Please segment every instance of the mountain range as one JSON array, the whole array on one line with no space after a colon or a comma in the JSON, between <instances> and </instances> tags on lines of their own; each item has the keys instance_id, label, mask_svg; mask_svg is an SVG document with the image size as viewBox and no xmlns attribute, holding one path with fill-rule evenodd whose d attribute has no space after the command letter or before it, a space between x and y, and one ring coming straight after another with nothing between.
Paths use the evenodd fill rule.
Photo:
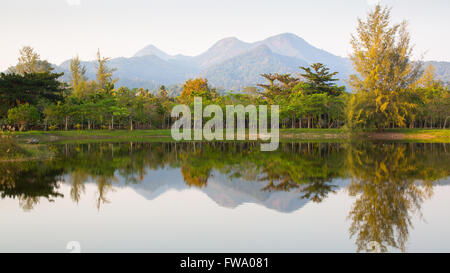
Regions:
<instances>
[{"instance_id":1,"label":"mountain range","mask_svg":"<svg viewBox=\"0 0 450 273\"><path fill-rule=\"evenodd\" d=\"M189 78L200 77L206 77L211 85L222 90L232 90L239 91L249 86L254 86L265 81L260 75L264 73L290 73L294 74L300 72L299 66L307 66L313 63L320 62L325 64L333 71L339 72L340 84L344 84L346 80L353 70L349 59L334 55L324 50L314 47L303 39L291 33L285 33L268 38L264 40L252 43L247 43L233 37L220 40L205 52L197 56L170 55L152 45L148 45L129 58L119 57L110 60L109 66L117 69L113 76L119 79L117 85L132 88L147 88L154 91L161 85L180 85ZM450 82L450 62L431 62L435 65L437 78L447 83ZM56 71L65 73L64 80L68 80L70 72L70 59L55 67ZM95 62L81 62L87 68L87 78L95 79Z\"/></svg>"}]
</instances>

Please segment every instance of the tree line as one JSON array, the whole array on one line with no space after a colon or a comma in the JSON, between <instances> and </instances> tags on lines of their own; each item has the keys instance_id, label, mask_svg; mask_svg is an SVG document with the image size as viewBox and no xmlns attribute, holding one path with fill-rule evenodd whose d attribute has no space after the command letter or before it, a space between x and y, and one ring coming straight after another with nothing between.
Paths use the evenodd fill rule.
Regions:
<instances>
[{"instance_id":1,"label":"tree line","mask_svg":"<svg viewBox=\"0 0 450 273\"><path fill-rule=\"evenodd\" d=\"M330 71L325 64L316 63L308 67L300 67L299 74L262 74L268 83L246 88L243 93L221 93L209 86L207 79L199 78L186 81L179 96L171 96L164 85L155 93L148 90L115 86L114 69L108 66L109 58L102 57L98 51L96 64L97 72L95 80L87 80L86 71L78 57L72 59L70 66L71 73L69 82L58 81L62 74L54 73L51 65L40 57L31 47L24 47L20 52L18 64L0 75L0 124L2 129L17 130L37 129L48 130L99 129L167 129L174 121L170 116L172 107L180 103L192 105L194 97L202 96L204 105L216 104L225 109L225 105L280 105L280 120L282 128L338 128L345 127L353 129L418 128L448 128L450 113L450 93L448 88L434 78L434 69L431 65L424 69L420 62L412 61L412 48L406 23L390 24L390 9L377 5L365 20L359 19L356 33L352 37L353 52L350 57L356 73L349 78L351 93L336 84L338 73Z\"/></svg>"}]
</instances>

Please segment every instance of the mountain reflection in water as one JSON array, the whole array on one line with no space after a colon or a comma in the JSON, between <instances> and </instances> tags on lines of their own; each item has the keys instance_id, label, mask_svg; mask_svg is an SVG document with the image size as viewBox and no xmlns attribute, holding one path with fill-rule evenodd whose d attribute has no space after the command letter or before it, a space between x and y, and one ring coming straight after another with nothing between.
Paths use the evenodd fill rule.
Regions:
<instances>
[{"instance_id":1,"label":"mountain reflection in water","mask_svg":"<svg viewBox=\"0 0 450 273\"><path fill-rule=\"evenodd\" d=\"M368 243L377 242L381 251L396 249L404 251L412 224L412 216L420 214L422 203L433 196L433 186L447 184L450 171L450 144L389 143L385 142L337 143L282 143L276 152L261 152L257 143L232 142L212 143L108 143L65 145L50 145L55 157L50 161L0 162L0 194L1 198L16 198L23 210L30 211L44 198L53 201L62 198L69 198L59 191L62 184L70 185L70 198L76 203L81 201L87 184L95 183L97 190L95 205L99 211L105 203L115 201L108 198L108 192L128 186L147 199L152 200L170 190L199 189L222 207L235 208L245 203L253 203L284 213L297 211L309 202L320 203L332 194L344 189L355 201L347 216L350 223L350 236L356 241L356 251L366 251Z\"/></svg>"}]
</instances>

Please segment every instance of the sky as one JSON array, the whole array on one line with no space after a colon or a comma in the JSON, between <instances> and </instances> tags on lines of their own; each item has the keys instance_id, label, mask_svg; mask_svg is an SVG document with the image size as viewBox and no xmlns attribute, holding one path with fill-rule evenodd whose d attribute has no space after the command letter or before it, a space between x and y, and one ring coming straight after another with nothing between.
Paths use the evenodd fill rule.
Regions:
<instances>
[{"instance_id":1,"label":"sky","mask_svg":"<svg viewBox=\"0 0 450 273\"><path fill-rule=\"evenodd\" d=\"M276 0L115 0L17 0L11 1L1 0L0 5L0 72L17 63L18 52L21 47L27 45L34 47L41 57L53 63L58 64L77 55L83 60L93 60L98 48L105 57L129 57L145 46L151 44L170 54L197 55L205 51L221 38L236 37L246 42L253 42L275 35L288 32L296 34L315 46L340 56L347 56L351 53L350 36L355 30L358 17L364 17L378 0ZM409 21L416 58L423 56L424 60L450 61L450 15L450 0L381 0L381 3L392 7L392 21L397 22L404 20Z\"/></svg>"}]
</instances>

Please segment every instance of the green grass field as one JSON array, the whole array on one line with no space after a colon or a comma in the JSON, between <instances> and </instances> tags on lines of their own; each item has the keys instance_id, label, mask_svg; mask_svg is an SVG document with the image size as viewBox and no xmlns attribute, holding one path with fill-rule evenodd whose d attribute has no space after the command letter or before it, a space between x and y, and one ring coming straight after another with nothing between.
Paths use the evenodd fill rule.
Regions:
<instances>
[{"instance_id":1,"label":"green grass field","mask_svg":"<svg viewBox=\"0 0 450 273\"><path fill-rule=\"evenodd\" d=\"M11 134L20 137L46 136L74 137L137 137L160 136L170 136L171 134L170 129L166 129L162 130L135 130L131 131L127 130L82 130L60 131L37 131L15 132Z\"/></svg>"}]
</instances>

